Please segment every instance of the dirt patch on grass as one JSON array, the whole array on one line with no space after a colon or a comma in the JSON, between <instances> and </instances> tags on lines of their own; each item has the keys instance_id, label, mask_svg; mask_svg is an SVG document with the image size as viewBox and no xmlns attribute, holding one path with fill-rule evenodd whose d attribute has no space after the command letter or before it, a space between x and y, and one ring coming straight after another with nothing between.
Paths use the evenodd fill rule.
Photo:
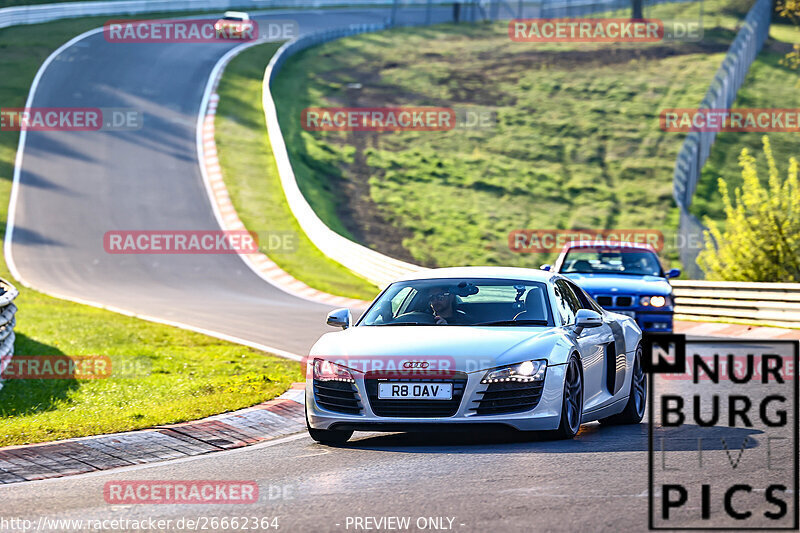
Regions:
<instances>
[{"instance_id":1,"label":"dirt patch on grass","mask_svg":"<svg viewBox=\"0 0 800 533\"><path fill-rule=\"evenodd\" d=\"M358 80L362 87L358 90L345 90L330 99L338 105L347 106L368 106L417 105L421 102L433 106L443 106L465 104L492 106L504 106L515 105L517 99L515 95L502 91L499 87L504 83L516 83L527 71L554 68L563 71L580 71L589 68L620 65L635 61L656 61L680 55L722 53L727 51L729 44L712 41L644 46L628 44L612 45L581 50L539 50L533 49L508 52L495 51L478 53L471 57L426 53L421 56L447 65L447 69L439 81L446 82L449 88L449 97L437 99L425 94L419 94L401 90L385 81L383 71L393 69L416 68L419 57L410 57L405 63L391 62L364 61L356 68L330 71L320 76L328 83L339 84L346 80Z\"/></svg>"},{"instance_id":2,"label":"dirt patch on grass","mask_svg":"<svg viewBox=\"0 0 800 533\"><path fill-rule=\"evenodd\" d=\"M724 43L702 42L645 46L623 45L561 51L528 49L482 52L468 58L428 52L420 56L447 67L444 75L449 88L449 98L433 98L428 94L417 94L387 82L384 73L390 69L418 68L417 58L410 56L407 62L366 60L353 68L345 68L319 74L324 82L337 85L345 84L346 88L327 98L331 105L351 107L371 107L413 105L448 106L463 104L494 106L514 106L518 96L504 90L503 85L516 84L526 71L552 68L570 71L625 64L634 61L655 61L678 55L719 53L728 49ZM408 224L390 220L370 195L370 177L382 177L384 170L368 166L366 152L369 147L391 150L380 133L352 132L330 142L355 148L352 163L341 168L344 176L338 195L337 215L343 224L359 242L388 255L409 261L416 261L403 245L404 240L413 238L413 232L407 230ZM358 85L347 84L357 79Z\"/></svg>"},{"instance_id":3,"label":"dirt patch on grass","mask_svg":"<svg viewBox=\"0 0 800 533\"><path fill-rule=\"evenodd\" d=\"M478 59L492 64L496 70L507 70L512 71L539 67L543 64L558 66L559 70L568 70L593 66L609 66L622 64L635 60L659 60L674 56L692 54L709 54L723 52L729 48L725 43L706 42L671 44L646 46L623 44L583 50L572 50L556 51L552 50L532 51L499 55L495 53L484 52L478 55Z\"/></svg>"},{"instance_id":4,"label":"dirt patch on grass","mask_svg":"<svg viewBox=\"0 0 800 533\"><path fill-rule=\"evenodd\" d=\"M345 178L340 180L339 201L337 208L337 217L358 242L387 255L409 262L417 262L403 245L404 239L413 237L412 232L404 229L402 224L394 224L382 215L380 206L374 202L370 196L369 178L373 175L380 175L383 171L368 166L366 159L366 151L370 146L379 147L381 133L369 132L349 132L346 138L339 140L337 144L353 146L355 150L352 164L343 166L342 171ZM353 88L344 91L346 97L337 103L337 105L356 107L366 107L377 104L365 103L360 97L363 91ZM393 105L384 102L380 105Z\"/></svg>"},{"instance_id":5,"label":"dirt patch on grass","mask_svg":"<svg viewBox=\"0 0 800 533\"><path fill-rule=\"evenodd\" d=\"M371 199L369 181L370 175L381 172L367 165L365 152L367 147L378 143L379 134L368 132L350 132L348 136L347 143L355 147L354 163L342 169L348 179L343 179L337 213L340 220L357 241L382 253L401 260L419 263L403 245L404 239L413 237L413 233L399 224L393 224L382 215L380 206Z\"/></svg>"}]
</instances>

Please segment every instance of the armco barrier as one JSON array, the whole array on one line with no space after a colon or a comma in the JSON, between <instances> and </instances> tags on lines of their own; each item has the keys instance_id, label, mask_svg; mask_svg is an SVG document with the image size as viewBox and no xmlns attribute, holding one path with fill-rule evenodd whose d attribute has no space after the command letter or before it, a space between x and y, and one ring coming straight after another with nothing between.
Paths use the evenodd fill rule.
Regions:
<instances>
[{"instance_id":1,"label":"armco barrier","mask_svg":"<svg viewBox=\"0 0 800 533\"><path fill-rule=\"evenodd\" d=\"M697 320L727 320L733 322L744 322L788 328L800 328L800 283L757 283L677 280L672 282L675 298L675 318Z\"/></svg>"},{"instance_id":2,"label":"armco barrier","mask_svg":"<svg viewBox=\"0 0 800 533\"><path fill-rule=\"evenodd\" d=\"M19 294L16 288L7 281L0 279L0 374L2 374L14 354L14 348L15 334L13 330L16 324L15 316L17 308L13 302ZM0 388L2 388L2 383L0 379Z\"/></svg>"},{"instance_id":3,"label":"armco barrier","mask_svg":"<svg viewBox=\"0 0 800 533\"><path fill-rule=\"evenodd\" d=\"M730 47L705 96L698 109L729 109L735 101L737 93L744 81L750 66L760 51L768 35L772 12L772 0L757 0L745 18L743 25ZM702 248L690 244L703 242L703 225L689 210L703 167L710 154L717 132L692 132L687 135L676 160L673 179L673 196L680 210L680 242L685 243L679 251L681 261L687 274L693 277L702 277L702 272L696 264L697 255Z\"/></svg>"},{"instance_id":4,"label":"armco barrier","mask_svg":"<svg viewBox=\"0 0 800 533\"><path fill-rule=\"evenodd\" d=\"M10 7L0 9L0 28L21 25L35 24L68 18L109 15L131 15L143 13L165 12L195 10L204 10L227 9L235 7L247 7L270 6L273 2L222 0L133 0L131 1L104 1L68 2Z\"/></svg>"},{"instance_id":5,"label":"armco barrier","mask_svg":"<svg viewBox=\"0 0 800 533\"><path fill-rule=\"evenodd\" d=\"M254 10L278 8L318 8L352 6L393 6L392 14L393 20L398 10L410 5L430 7L436 5L459 3L464 5L464 20L476 20L478 11L483 17L492 12L497 17L502 8L512 13L516 10L528 16L540 16L535 10L546 4L543 9L560 9L560 16L577 16L581 14L595 12L600 9L587 7L600 5L604 10L612 6L616 9L628 6L630 0L542 0L538 1L464 0L459 1L447 0L126 0L115 1L91 1L28 5L0 8L0 28L21 25L35 24L70 18L109 15L133 15L149 13L238 9L250 11ZM650 5L672 0L651 0L644 3ZM523 4L533 6L523 11Z\"/></svg>"}]
</instances>

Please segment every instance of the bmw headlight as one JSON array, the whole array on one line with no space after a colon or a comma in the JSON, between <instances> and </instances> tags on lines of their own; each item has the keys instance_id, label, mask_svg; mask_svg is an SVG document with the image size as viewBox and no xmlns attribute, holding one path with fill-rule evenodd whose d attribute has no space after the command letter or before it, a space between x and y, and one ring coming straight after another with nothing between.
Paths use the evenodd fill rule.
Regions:
<instances>
[{"instance_id":1,"label":"bmw headlight","mask_svg":"<svg viewBox=\"0 0 800 533\"><path fill-rule=\"evenodd\" d=\"M313 359L313 379L321 381L340 381L354 383L355 381L352 374L346 367L323 359Z\"/></svg>"},{"instance_id":2,"label":"bmw headlight","mask_svg":"<svg viewBox=\"0 0 800 533\"><path fill-rule=\"evenodd\" d=\"M534 360L530 361L526 361L516 364L489 370L481 381L482 384L513 381L522 382L540 381L544 379L547 365L546 360Z\"/></svg>"},{"instance_id":3,"label":"bmw headlight","mask_svg":"<svg viewBox=\"0 0 800 533\"><path fill-rule=\"evenodd\" d=\"M658 295L653 296L642 296L640 299L640 305L645 306L657 307L658 308L663 307L669 304L669 297Z\"/></svg>"}]
</instances>

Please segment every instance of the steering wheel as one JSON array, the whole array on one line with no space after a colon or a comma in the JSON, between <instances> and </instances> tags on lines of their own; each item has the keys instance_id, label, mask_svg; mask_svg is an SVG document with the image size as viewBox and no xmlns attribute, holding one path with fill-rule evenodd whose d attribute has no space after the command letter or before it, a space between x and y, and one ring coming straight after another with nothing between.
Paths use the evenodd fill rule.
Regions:
<instances>
[{"instance_id":1,"label":"steering wheel","mask_svg":"<svg viewBox=\"0 0 800 533\"><path fill-rule=\"evenodd\" d=\"M406 313L396 316L395 320L399 322L417 322L423 324L435 324L435 319L433 315L424 312L418 311L414 311Z\"/></svg>"}]
</instances>

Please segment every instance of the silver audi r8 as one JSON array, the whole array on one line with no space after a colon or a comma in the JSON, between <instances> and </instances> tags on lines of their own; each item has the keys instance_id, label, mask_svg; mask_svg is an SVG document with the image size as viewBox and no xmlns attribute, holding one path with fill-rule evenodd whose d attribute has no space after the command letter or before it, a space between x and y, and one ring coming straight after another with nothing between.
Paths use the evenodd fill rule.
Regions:
<instances>
[{"instance_id":1,"label":"silver audi r8","mask_svg":"<svg viewBox=\"0 0 800 533\"><path fill-rule=\"evenodd\" d=\"M641 365L641 331L633 318L606 311L569 279L556 273L530 269L498 267L468 267L429 270L404 277L385 288L355 325L347 308L329 313L327 323L344 331L325 334L314 344L307 361L306 416L309 433L314 440L325 443L342 443L356 431L410 431L484 425L503 425L526 431L552 430L557 437L571 438L577 434L581 423L597 420L611 424L635 424L641 421L645 408L647 381Z\"/></svg>"}]
</instances>

